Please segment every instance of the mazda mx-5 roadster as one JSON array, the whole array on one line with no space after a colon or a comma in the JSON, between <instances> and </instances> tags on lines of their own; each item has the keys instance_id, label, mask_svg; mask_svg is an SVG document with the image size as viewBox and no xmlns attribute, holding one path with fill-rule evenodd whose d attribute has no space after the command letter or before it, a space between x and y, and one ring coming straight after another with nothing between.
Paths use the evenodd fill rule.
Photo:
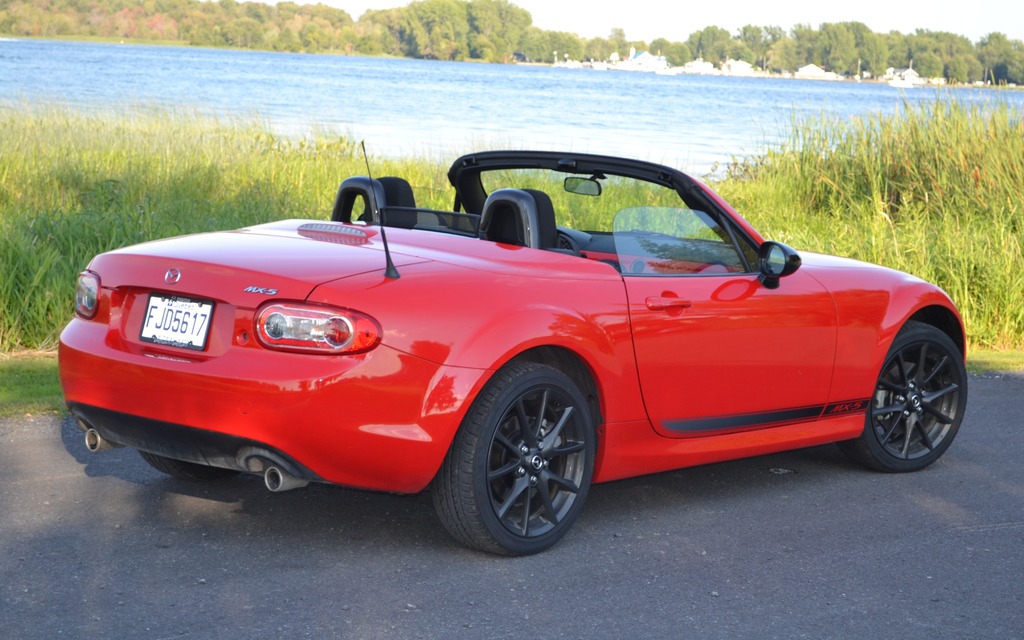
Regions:
<instances>
[{"instance_id":1,"label":"mazda mx-5 roadster","mask_svg":"<svg viewBox=\"0 0 1024 640\"><path fill-rule=\"evenodd\" d=\"M78 277L74 316L60 337L59 370L66 401L92 451L121 446L137 449L148 464L175 477L212 482L243 473L261 475L270 491L292 490L314 482L402 494L429 490L443 526L463 545L499 554L522 555L546 550L571 530L594 483L834 442L856 461L888 473L920 470L944 455L960 427L967 400L964 327L957 310L943 290L914 276L854 260L802 252L763 237L708 186L672 168L647 162L576 153L498 151L465 155L450 166L451 211L418 207L417 188L399 177L352 176L340 183L332 212L238 229L148 242L98 255Z\"/></svg>"}]
</instances>

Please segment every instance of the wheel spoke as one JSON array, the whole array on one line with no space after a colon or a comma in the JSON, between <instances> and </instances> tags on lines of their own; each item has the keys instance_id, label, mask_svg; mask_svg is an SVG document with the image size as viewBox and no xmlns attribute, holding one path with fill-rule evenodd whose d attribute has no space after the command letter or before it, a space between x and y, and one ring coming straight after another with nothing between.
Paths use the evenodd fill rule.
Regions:
<instances>
[{"instance_id":1,"label":"wheel spoke","mask_svg":"<svg viewBox=\"0 0 1024 640\"><path fill-rule=\"evenodd\" d=\"M910 382L909 377L907 373L907 368L903 352L902 351L897 354L897 365L901 381L906 386Z\"/></svg>"},{"instance_id":2,"label":"wheel spoke","mask_svg":"<svg viewBox=\"0 0 1024 640\"><path fill-rule=\"evenodd\" d=\"M519 425L520 433L526 445L532 449L537 448L538 444L535 430L531 428L529 419L526 412L522 396L515 401L515 412Z\"/></svg>"},{"instance_id":3,"label":"wheel spoke","mask_svg":"<svg viewBox=\"0 0 1024 640\"><path fill-rule=\"evenodd\" d=\"M500 519L504 519L510 509L523 492L529 488L528 478L524 477L517 478L513 486L502 503L497 506L496 513Z\"/></svg>"},{"instance_id":4,"label":"wheel spoke","mask_svg":"<svg viewBox=\"0 0 1024 640\"><path fill-rule=\"evenodd\" d=\"M559 437L573 412L573 406L568 406L564 408L562 413L553 429L545 436L544 440L546 444L542 451L545 455L549 455L554 449L554 444L559 441Z\"/></svg>"},{"instance_id":5,"label":"wheel spoke","mask_svg":"<svg viewBox=\"0 0 1024 640\"><path fill-rule=\"evenodd\" d=\"M513 459L498 469L490 471L488 474L488 481L492 481L515 472L521 466L518 459Z\"/></svg>"},{"instance_id":6,"label":"wheel spoke","mask_svg":"<svg viewBox=\"0 0 1024 640\"><path fill-rule=\"evenodd\" d=\"M542 478L542 481L537 485L538 495L541 500L545 515L545 519L552 525L558 524L559 520L558 515L553 503L548 482Z\"/></svg>"},{"instance_id":7,"label":"wheel spoke","mask_svg":"<svg viewBox=\"0 0 1024 640\"><path fill-rule=\"evenodd\" d=\"M928 402L924 402L922 405L923 410L934 417L938 421L944 424L952 424L953 420L951 417L940 411Z\"/></svg>"},{"instance_id":8,"label":"wheel spoke","mask_svg":"<svg viewBox=\"0 0 1024 640\"><path fill-rule=\"evenodd\" d=\"M896 413L886 430L880 441L884 444L890 442L903 417L901 413Z\"/></svg>"},{"instance_id":9,"label":"wheel spoke","mask_svg":"<svg viewBox=\"0 0 1024 640\"><path fill-rule=\"evenodd\" d=\"M951 384L942 389L921 395L924 402L930 403L960 388L958 384Z\"/></svg>"},{"instance_id":10,"label":"wheel spoke","mask_svg":"<svg viewBox=\"0 0 1024 640\"><path fill-rule=\"evenodd\" d=\"M892 392L899 393L905 393L905 387L889 381L885 379L879 379L878 384L879 387Z\"/></svg>"},{"instance_id":11,"label":"wheel spoke","mask_svg":"<svg viewBox=\"0 0 1024 640\"><path fill-rule=\"evenodd\" d=\"M905 427L903 437L903 445L901 451L901 457L904 459L909 459L909 453L914 427L914 423L916 419L916 414L911 414L905 421Z\"/></svg>"},{"instance_id":12,"label":"wheel spoke","mask_svg":"<svg viewBox=\"0 0 1024 640\"><path fill-rule=\"evenodd\" d=\"M572 493L578 493L579 487L571 481L559 475L546 471L542 473L541 478L546 487L548 482L553 482L561 486Z\"/></svg>"},{"instance_id":13,"label":"wheel spoke","mask_svg":"<svg viewBox=\"0 0 1024 640\"><path fill-rule=\"evenodd\" d=\"M551 448L550 452L546 452L546 454L549 458L553 458L582 451L585 447L584 442L575 442L564 447L556 448Z\"/></svg>"},{"instance_id":14,"label":"wheel spoke","mask_svg":"<svg viewBox=\"0 0 1024 640\"><path fill-rule=\"evenodd\" d=\"M921 433L923 442L929 451L934 450L934 444L928 432L920 420L917 420L915 425L918 431Z\"/></svg>"},{"instance_id":15,"label":"wheel spoke","mask_svg":"<svg viewBox=\"0 0 1024 640\"><path fill-rule=\"evenodd\" d=\"M872 408L871 412L872 418L877 418L883 416L890 415L894 413L898 413L903 411L905 407L903 403L894 404L883 407Z\"/></svg>"},{"instance_id":16,"label":"wheel spoke","mask_svg":"<svg viewBox=\"0 0 1024 640\"><path fill-rule=\"evenodd\" d=\"M495 435L495 441L506 449L516 457L520 454L519 448L514 444L499 430Z\"/></svg>"},{"instance_id":17,"label":"wheel spoke","mask_svg":"<svg viewBox=\"0 0 1024 640\"><path fill-rule=\"evenodd\" d=\"M520 530L524 536L529 535L529 526L532 509L532 499L533 491L527 483L522 511L523 510Z\"/></svg>"},{"instance_id":18,"label":"wheel spoke","mask_svg":"<svg viewBox=\"0 0 1024 640\"><path fill-rule=\"evenodd\" d=\"M926 363L928 351L928 343L922 343L918 363L915 373L915 379L919 385L923 385L925 383L922 378L926 369Z\"/></svg>"},{"instance_id":19,"label":"wheel spoke","mask_svg":"<svg viewBox=\"0 0 1024 640\"><path fill-rule=\"evenodd\" d=\"M922 382L922 386L929 384L935 377L939 373L945 369L949 362L949 356L944 356L932 369L925 379Z\"/></svg>"}]
</instances>

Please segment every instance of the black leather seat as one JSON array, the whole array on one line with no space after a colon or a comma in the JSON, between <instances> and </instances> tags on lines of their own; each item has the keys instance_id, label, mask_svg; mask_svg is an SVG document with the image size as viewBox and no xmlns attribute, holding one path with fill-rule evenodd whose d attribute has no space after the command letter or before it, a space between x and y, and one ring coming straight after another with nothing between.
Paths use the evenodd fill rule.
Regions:
<instances>
[{"instance_id":1,"label":"black leather seat","mask_svg":"<svg viewBox=\"0 0 1024 640\"><path fill-rule=\"evenodd\" d=\"M491 193L485 202L480 221L479 236L485 240L539 249L553 249L558 247L558 239L553 206L549 196L544 192L531 189L500 189Z\"/></svg>"}]
</instances>

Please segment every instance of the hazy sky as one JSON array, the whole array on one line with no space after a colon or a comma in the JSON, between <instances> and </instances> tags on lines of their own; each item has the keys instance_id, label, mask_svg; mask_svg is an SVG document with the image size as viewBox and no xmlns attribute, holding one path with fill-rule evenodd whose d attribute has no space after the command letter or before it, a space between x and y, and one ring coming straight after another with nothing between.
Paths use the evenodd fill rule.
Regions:
<instances>
[{"instance_id":1,"label":"hazy sky","mask_svg":"<svg viewBox=\"0 0 1024 640\"><path fill-rule=\"evenodd\" d=\"M856 2L803 1L729 0L690 2L655 0L513 0L512 3L529 11L533 17L533 23L541 29L574 32L584 37L607 36L613 27L622 27L628 38L649 41L659 37L683 42L692 32L707 26L719 26L734 34L742 25L780 26L788 31L796 24L809 24L816 29L821 23L855 21L865 23L873 32L882 33L894 30L909 34L918 29L949 32L968 37L973 42L996 30L1015 40L1024 40L1024 3L1020 0L937 0L927 3L885 0L860 0ZM411 0L319 0L327 4L344 9L357 19L367 9L377 9L408 5Z\"/></svg>"}]
</instances>

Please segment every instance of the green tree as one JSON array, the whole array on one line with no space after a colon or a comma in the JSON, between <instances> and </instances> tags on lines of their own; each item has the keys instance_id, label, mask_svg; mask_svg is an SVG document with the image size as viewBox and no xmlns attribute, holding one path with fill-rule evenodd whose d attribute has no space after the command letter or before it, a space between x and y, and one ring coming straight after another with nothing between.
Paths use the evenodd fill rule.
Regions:
<instances>
[{"instance_id":1,"label":"green tree","mask_svg":"<svg viewBox=\"0 0 1024 640\"><path fill-rule=\"evenodd\" d=\"M564 32L549 32L548 44L551 48L552 52L557 51L559 60L582 60L584 53L584 44L582 39L574 33Z\"/></svg>"},{"instance_id":2,"label":"green tree","mask_svg":"<svg viewBox=\"0 0 1024 640\"><path fill-rule=\"evenodd\" d=\"M525 10L510 3L506 0L472 0L468 5L467 15L470 32L470 56L474 58L495 61L507 61L518 47L525 31L532 23L532 16Z\"/></svg>"},{"instance_id":3,"label":"green tree","mask_svg":"<svg viewBox=\"0 0 1024 640\"><path fill-rule=\"evenodd\" d=\"M1003 83L1011 83L1020 84L1024 83L1024 45L1019 41L1011 41L1003 33L993 32L982 38L978 45L978 56L980 64L984 67L985 79L998 84Z\"/></svg>"},{"instance_id":4,"label":"green tree","mask_svg":"<svg viewBox=\"0 0 1024 640\"><path fill-rule=\"evenodd\" d=\"M796 24L790 33L795 44L795 52L797 60L797 68L809 64L816 64L820 66L824 65L824 61L820 58L820 48L818 44L819 36L819 32L806 24Z\"/></svg>"},{"instance_id":5,"label":"green tree","mask_svg":"<svg viewBox=\"0 0 1024 640\"><path fill-rule=\"evenodd\" d=\"M761 68L767 67L767 60L768 52L771 46L768 33L764 28L757 26L748 24L740 28L737 36L739 41L743 43L752 55L751 59L746 61L757 63ZM742 59L734 56L735 59Z\"/></svg>"},{"instance_id":6,"label":"green tree","mask_svg":"<svg viewBox=\"0 0 1024 640\"><path fill-rule=\"evenodd\" d=\"M545 61L549 62L553 61L552 54L554 50L549 41L549 32L534 26L532 26L527 29L522 38L520 44L521 51L531 60L541 62Z\"/></svg>"},{"instance_id":7,"label":"green tree","mask_svg":"<svg viewBox=\"0 0 1024 640\"><path fill-rule=\"evenodd\" d=\"M790 72L794 71L803 66L798 56L796 41L789 37L784 37L773 44L769 51L767 59L767 68L772 71L777 73Z\"/></svg>"},{"instance_id":8,"label":"green tree","mask_svg":"<svg viewBox=\"0 0 1024 640\"><path fill-rule=\"evenodd\" d=\"M682 66L694 59L687 44L680 42L671 42L664 54L668 63L673 66Z\"/></svg>"},{"instance_id":9,"label":"green tree","mask_svg":"<svg viewBox=\"0 0 1024 640\"><path fill-rule=\"evenodd\" d=\"M728 55L730 43L732 39L728 31L716 26L710 26L691 34L686 43L690 50L698 57L714 63L720 63L725 61Z\"/></svg>"},{"instance_id":10,"label":"green tree","mask_svg":"<svg viewBox=\"0 0 1024 640\"><path fill-rule=\"evenodd\" d=\"M410 4L406 8L409 39L404 43L408 50L414 57L456 60L464 58L468 53L468 41L469 27L466 3L455 0L421 0Z\"/></svg>"},{"instance_id":11,"label":"green tree","mask_svg":"<svg viewBox=\"0 0 1024 640\"><path fill-rule=\"evenodd\" d=\"M587 40L584 44L584 59L588 60L603 61L607 61L610 57L611 53L614 49L612 44L608 39L596 37Z\"/></svg>"},{"instance_id":12,"label":"green tree","mask_svg":"<svg viewBox=\"0 0 1024 640\"><path fill-rule=\"evenodd\" d=\"M827 68L837 73L844 74L857 74L857 66L858 56L854 34L845 24L824 23L821 27L818 40L819 52L819 57Z\"/></svg>"},{"instance_id":13,"label":"green tree","mask_svg":"<svg viewBox=\"0 0 1024 640\"><path fill-rule=\"evenodd\" d=\"M869 32L861 35L861 41L858 45L858 49L862 65L862 71L870 71L875 77L884 75L887 68L887 63L889 55L888 45L885 38L881 35Z\"/></svg>"}]
</instances>

